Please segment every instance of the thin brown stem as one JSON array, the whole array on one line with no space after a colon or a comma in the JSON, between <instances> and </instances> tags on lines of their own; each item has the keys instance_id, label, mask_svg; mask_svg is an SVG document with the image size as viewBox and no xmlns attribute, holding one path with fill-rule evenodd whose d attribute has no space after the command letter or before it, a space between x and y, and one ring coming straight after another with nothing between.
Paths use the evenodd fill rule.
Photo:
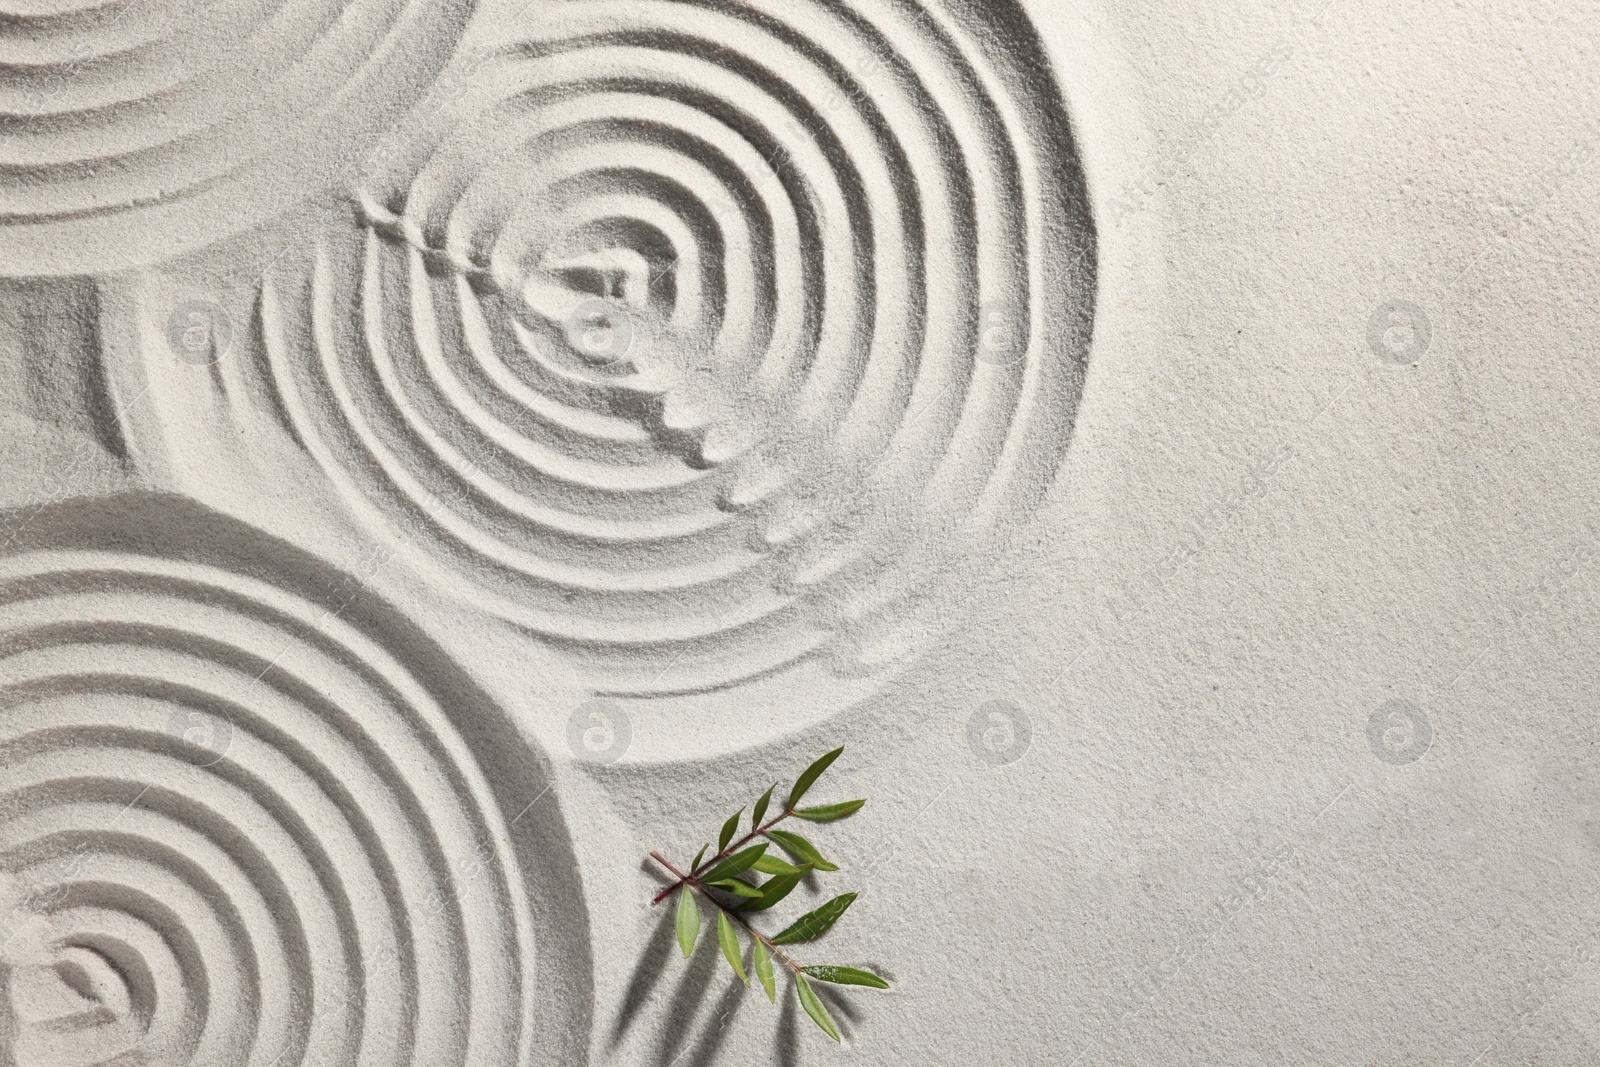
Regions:
<instances>
[{"instance_id":1,"label":"thin brown stem","mask_svg":"<svg viewBox=\"0 0 1600 1067\"><path fill-rule=\"evenodd\" d=\"M680 886L687 885L697 889L704 898L742 927L750 937L763 943L772 955L779 959L796 974L801 972L802 966L769 939L758 932L742 914L728 907L716 898L707 887L691 874L684 874L658 852L652 851L648 854L680 880L664 892L669 893Z\"/></svg>"},{"instance_id":2,"label":"thin brown stem","mask_svg":"<svg viewBox=\"0 0 1600 1067\"><path fill-rule=\"evenodd\" d=\"M714 856L698 865L689 875L679 875L677 881L665 888L652 899L652 905L657 905L687 880L690 876L708 868L738 851L756 837L765 834L769 829L793 814L795 809L789 808L763 825L753 830L742 838L734 842ZM672 868L675 874L677 868Z\"/></svg>"},{"instance_id":3,"label":"thin brown stem","mask_svg":"<svg viewBox=\"0 0 1600 1067\"><path fill-rule=\"evenodd\" d=\"M649 857L655 860L670 872L678 877L678 882L665 891L669 893L687 880L688 876L683 874L668 860L657 851L653 850L649 852Z\"/></svg>"}]
</instances>

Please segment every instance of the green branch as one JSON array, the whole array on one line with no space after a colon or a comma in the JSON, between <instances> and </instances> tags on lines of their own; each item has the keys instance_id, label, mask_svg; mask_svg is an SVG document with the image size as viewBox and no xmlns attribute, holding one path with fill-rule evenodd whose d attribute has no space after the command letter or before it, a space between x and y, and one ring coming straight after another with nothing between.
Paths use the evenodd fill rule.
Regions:
<instances>
[{"instance_id":1,"label":"green branch","mask_svg":"<svg viewBox=\"0 0 1600 1067\"><path fill-rule=\"evenodd\" d=\"M848 817L862 809L865 799L801 809L797 805L812 785L843 751L842 746L820 757L797 778L780 814L764 823L775 784L753 806L749 832L735 841L743 809L728 819L719 833L717 853L702 862L709 845L703 847L685 872L655 850L648 854L676 879L653 898L652 905L687 887L694 892L680 892L676 923L678 942L685 958L692 954L701 926L697 893L716 909L719 948L736 976L748 986L737 934L741 929L752 944L753 970L771 1002L777 1000L771 962L774 955L793 974L795 993L803 1009L834 1041L840 1041L839 1029L811 986L811 980L881 989L890 988L882 978L862 968L800 964L782 946L813 941L825 935L858 897L854 892L834 897L772 936L762 934L746 914L767 910L782 901L810 871L833 872L838 870L809 840L794 832L772 829L790 817L823 824ZM793 862L767 855L768 845L777 845ZM770 876L763 882L750 880L761 873Z\"/></svg>"}]
</instances>

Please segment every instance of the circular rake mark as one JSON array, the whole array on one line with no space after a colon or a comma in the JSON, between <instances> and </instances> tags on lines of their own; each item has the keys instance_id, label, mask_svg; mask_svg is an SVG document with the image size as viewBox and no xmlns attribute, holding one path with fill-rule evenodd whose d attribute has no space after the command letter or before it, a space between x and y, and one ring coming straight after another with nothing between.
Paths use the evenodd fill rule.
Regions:
<instances>
[{"instance_id":1,"label":"circular rake mark","mask_svg":"<svg viewBox=\"0 0 1600 1067\"><path fill-rule=\"evenodd\" d=\"M853 5L619 0L532 10L522 43L476 64L462 91L441 97L367 168L357 232L334 231L269 276L262 304L273 377L295 431L358 511L404 540L444 586L545 638L609 693L648 694L728 688L834 648L868 659L880 634L928 629L917 605L932 583L955 581L1043 496L1071 435L1092 314L1093 240L1064 111L1024 18L1006 3L929 12L884 0ZM890 660L917 644L890 640L875 653Z\"/></svg>"}]
</instances>

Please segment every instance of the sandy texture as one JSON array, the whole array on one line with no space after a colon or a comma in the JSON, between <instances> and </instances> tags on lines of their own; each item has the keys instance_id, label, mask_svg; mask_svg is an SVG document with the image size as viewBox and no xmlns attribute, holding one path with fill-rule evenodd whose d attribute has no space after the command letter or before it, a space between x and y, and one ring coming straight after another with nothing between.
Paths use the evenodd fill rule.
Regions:
<instances>
[{"instance_id":1,"label":"sandy texture","mask_svg":"<svg viewBox=\"0 0 1600 1067\"><path fill-rule=\"evenodd\" d=\"M1600 13L1592 4L1315 0L1278 7L1066 0L116 0L0 0L0 1034L0 1067L601 1064L1588 1064L1600 1061L1600 790L1594 765L1596 478L1595 257ZM806 962L872 965L895 990L825 995L847 1039L836 1048L784 997L776 1009L732 978L709 936L681 960L648 849L685 863L729 814L837 743L847 748L814 795L872 798L862 814L815 834L842 869L766 920L773 929L829 891L862 895Z\"/></svg>"}]
</instances>

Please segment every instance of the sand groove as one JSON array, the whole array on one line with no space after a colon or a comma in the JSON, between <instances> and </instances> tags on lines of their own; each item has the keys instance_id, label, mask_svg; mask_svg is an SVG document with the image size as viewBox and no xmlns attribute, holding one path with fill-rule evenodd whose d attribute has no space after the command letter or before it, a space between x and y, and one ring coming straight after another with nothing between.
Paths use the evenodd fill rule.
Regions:
<instances>
[{"instance_id":1,"label":"sand groove","mask_svg":"<svg viewBox=\"0 0 1600 1067\"><path fill-rule=\"evenodd\" d=\"M1071 432L1093 304L1093 243L1063 108L1021 14L1007 3L924 11L898 2L582 0L529 8L524 43L477 61L459 94L439 98L368 167L353 233L335 231L266 279L261 314L272 380L294 432L369 520L396 531L447 587L564 648L610 692L704 691L769 673L897 617L939 571L960 568L1043 494Z\"/></svg>"},{"instance_id":2,"label":"sand groove","mask_svg":"<svg viewBox=\"0 0 1600 1067\"><path fill-rule=\"evenodd\" d=\"M349 171L371 139L347 130L332 153L322 145L325 123L341 126L356 112L364 113L375 136L387 116L414 99L416 89L446 62L472 5L471 0L133 0L115 3L0 4L0 238L8 252L6 272L104 269L106 247L58 247L63 240L100 240L138 261L235 230L269 214L277 203L316 192L317 177ZM204 207L184 203L208 191L218 195ZM337 154L347 146L356 149L342 167Z\"/></svg>"},{"instance_id":3,"label":"sand groove","mask_svg":"<svg viewBox=\"0 0 1600 1067\"><path fill-rule=\"evenodd\" d=\"M0 561L0 964L0 1033L18 1067L102 1063L298 1065L519 1064L531 1062L533 997L529 900L503 818L483 775L432 692L363 632L295 595L216 567L125 552L37 550Z\"/></svg>"}]
</instances>

